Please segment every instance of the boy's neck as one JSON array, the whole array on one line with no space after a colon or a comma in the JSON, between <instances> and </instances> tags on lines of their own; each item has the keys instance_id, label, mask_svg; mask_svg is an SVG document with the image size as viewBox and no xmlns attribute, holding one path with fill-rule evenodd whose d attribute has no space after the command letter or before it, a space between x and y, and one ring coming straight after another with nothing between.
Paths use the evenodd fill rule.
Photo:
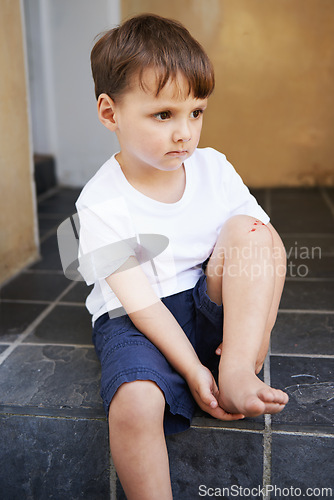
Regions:
<instances>
[{"instance_id":1,"label":"boy's neck","mask_svg":"<svg viewBox=\"0 0 334 500\"><path fill-rule=\"evenodd\" d=\"M121 169L128 182L138 191L152 199L165 203L174 203L178 201L182 198L186 184L186 177L185 168L183 164L176 170L167 172L156 169L152 170L146 174L137 170L133 171L131 168L129 169L123 159L121 153L118 153L115 157L120 166Z\"/></svg>"}]
</instances>

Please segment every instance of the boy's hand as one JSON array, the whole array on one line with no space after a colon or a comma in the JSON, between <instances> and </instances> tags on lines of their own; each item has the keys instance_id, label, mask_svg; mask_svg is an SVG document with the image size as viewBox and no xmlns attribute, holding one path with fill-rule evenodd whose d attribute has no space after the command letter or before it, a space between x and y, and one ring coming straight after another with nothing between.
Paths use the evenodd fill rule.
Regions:
<instances>
[{"instance_id":1,"label":"boy's hand","mask_svg":"<svg viewBox=\"0 0 334 500\"><path fill-rule=\"evenodd\" d=\"M227 421L236 420L244 418L245 415L228 413L222 408L218 404L219 391L213 376L209 369L199 363L187 380L188 385L195 400L199 407L204 411L208 413L215 418Z\"/></svg>"}]
</instances>

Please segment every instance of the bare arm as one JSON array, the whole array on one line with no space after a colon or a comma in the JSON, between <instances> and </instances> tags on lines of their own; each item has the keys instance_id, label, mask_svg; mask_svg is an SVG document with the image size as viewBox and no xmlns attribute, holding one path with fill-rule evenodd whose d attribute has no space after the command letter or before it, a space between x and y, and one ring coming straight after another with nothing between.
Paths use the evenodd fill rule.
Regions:
<instances>
[{"instance_id":1,"label":"bare arm","mask_svg":"<svg viewBox=\"0 0 334 500\"><path fill-rule=\"evenodd\" d=\"M216 395L218 390L210 371L201 364L195 351L184 332L168 309L156 295L143 272L134 257L130 257L126 263L115 273L105 279L120 301L136 328L144 334L162 353L173 367L185 378L194 397L201 408L217 418L231 421L235 416L228 414L218 406Z\"/></svg>"},{"instance_id":2,"label":"bare arm","mask_svg":"<svg viewBox=\"0 0 334 500\"><path fill-rule=\"evenodd\" d=\"M185 378L200 362L190 342L174 317L154 292L140 266L134 257L130 257L126 263L115 273L109 276L106 280L122 304L134 325L158 348L177 371Z\"/></svg>"}]
</instances>

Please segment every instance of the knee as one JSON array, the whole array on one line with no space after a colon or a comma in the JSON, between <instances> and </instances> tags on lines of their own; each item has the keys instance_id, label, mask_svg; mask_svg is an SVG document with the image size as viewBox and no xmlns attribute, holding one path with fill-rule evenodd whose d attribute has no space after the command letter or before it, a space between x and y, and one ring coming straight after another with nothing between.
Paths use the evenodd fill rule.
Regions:
<instances>
[{"instance_id":1,"label":"knee","mask_svg":"<svg viewBox=\"0 0 334 500\"><path fill-rule=\"evenodd\" d=\"M222 229L222 232L228 240L230 244L237 245L241 245L254 242L254 244L264 246L273 247L273 238L270 229L263 223L259 220L246 215L236 215L227 220Z\"/></svg>"},{"instance_id":2,"label":"knee","mask_svg":"<svg viewBox=\"0 0 334 500\"><path fill-rule=\"evenodd\" d=\"M122 429L126 431L133 430L138 430L144 428L152 429L152 427L162 422L164 413L165 403L164 395L161 390L154 382L146 380L142 381L138 380L133 382L125 383L120 386L110 404L109 411L109 425L120 430Z\"/></svg>"}]
</instances>

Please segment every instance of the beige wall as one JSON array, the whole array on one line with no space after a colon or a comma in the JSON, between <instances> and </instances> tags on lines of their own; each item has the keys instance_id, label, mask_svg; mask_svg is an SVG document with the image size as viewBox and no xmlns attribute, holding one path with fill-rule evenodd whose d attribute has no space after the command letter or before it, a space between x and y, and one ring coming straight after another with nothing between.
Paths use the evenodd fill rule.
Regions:
<instances>
[{"instance_id":1,"label":"beige wall","mask_svg":"<svg viewBox=\"0 0 334 500\"><path fill-rule=\"evenodd\" d=\"M225 153L249 186L271 186L334 185L334 0L122 0L122 18L143 12L150 12L177 19L183 23L202 44L215 65L217 87L208 107L200 145L213 147Z\"/></svg>"},{"instance_id":2,"label":"beige wall","mask_svg":"<svg viewBox=\"0 0 334 500\"><path fill-rule=\"evenodd\" d=\"M0 283L7 279L24 266L37 258L37 249L35 237L35 215L33 199L30 139L28 122L26 81L20 6L20 0L0 0L0 120L0 202L1 206L0 215Z\"/></svg>"}]
</instances>

